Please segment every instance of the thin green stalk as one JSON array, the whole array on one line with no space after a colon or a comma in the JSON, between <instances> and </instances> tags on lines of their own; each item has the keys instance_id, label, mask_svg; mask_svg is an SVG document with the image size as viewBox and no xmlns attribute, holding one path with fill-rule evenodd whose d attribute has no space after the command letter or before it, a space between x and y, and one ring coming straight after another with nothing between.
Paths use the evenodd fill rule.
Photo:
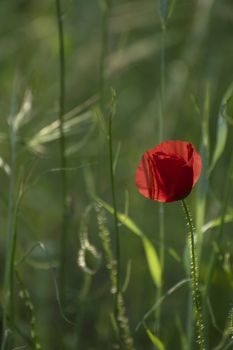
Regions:
<instances>
[{"instance_id":1,"label":"thin green stalk","mask_svg":"<svg viewBox=\"0 0 233 350\"><path fill-rule=\"evenodd\" d=\"M186 217L189 230L189 237L190 259L190 269L192 284L192 289L193 301L196 319L196 323L198 336L199 349L201 350L205 350L204 331L201 302L200 292L199 285L198 266L197 261L195 250L194 235L194 229L190 212L186 203L183 199L182 202L183 207Z\"/></svg>"},{"instance_id":2,"label":"thin green stalk","mask_svg":"<svg viewBox=\"0 0 233 350\"><path fill-rule=\"evenodd\" d=\"M121 286L120 285L120 246L119 229L117 213L117 208L115 190L115 186L114 165L113 153L112 138L112 119L114 115L115 111L115 93L112 98L112 106L108 121L108 141L109 155L110 177L111 190L112 198L112 202L114 213L115 238L116 264L117 277L116 286L116 303L118 302L117 301ZM116 304L116 310L118 309Z\"/></svg>"},{"instance_id":3,"label":"thin green stalk","mask_svg":"<svg viewBox=\"0 0 233 350\"><path fill-rule=\"evenodd\" d=\"M6 316L6 321L7 329L4 324L3 330L9 329L10 333L8 334L12 335L14 330L18 330L17 329L15 322L14 294L15 284L15 262L17 242L17 221L19 209L21 204L24 192L20 192L16 201L17 202L13 201L12 206L12 213L8 216L11 217L9 224L11 228L9 239L9 245L8 247L9 251L9 255L7 259L6 274L5 278L6 286L6 291L7 295L6 296L7 300L6 309L6 313L3 314ZM11 348L13 346L14 340L11 338L8 345ZM1 349L6 349L3 345ZM15 162L13 168L16 166ZM13 196L11 200L14 200ZM15 189L15 183L14 186ZM15 173L15 168L14 171ZM5 316L4 319L5 321Z\"/></svg>"},{"instance_id":4,"label":"thin green stalk","mask_svg":"<svg viewBox=\"0 0 233 350\"><path fill-rule=\"evenodd\" d=\"M96 209L98 225L99 229L99 235L101 240L106 261L106 266L109 271L110 278L111 284L111 292L116 293L117 280L117 276L116 263L112 252L110 234L106 226L106 219L102 210L102 205L96 205ZM116 295L117 316L118 314L117 320L113 319L113 325L116 334L119 340L120 349L129 350L135 350L133 338L132 338L128 319L126 313L126 309L124 303L123 293L121 290ZM118 328L115 327L117 322Z\"/></svg>"},{"instance_id":5,"label":"thin green stalk","mask_svg":"<svg viewBox=\"0 0 233 350\"><path fill-rule=\"evenodd\" d=\"M11 168L9 188L8 205L8 216L6 246L6 259L4 279L4 297L3 320L3 333L9 330L9 335L12 339L9 344L7 341L9 347L13 346L13 339L12 334L14 327L14 265L16 245L16 237L15 220L16 216L15 209L15 189L16 167L16 158L17 130L14 123L14 119L16 114L16 94L14 90L12 101L12 111L9 120L10 149L11 159L10 164ZM6 348L2 346L3 350Z\"/></svg>"},{"instance_id":6,"label":"thin green stalk","mask_svg":"<svg viewBox=\"0 0 233 350\"><path fill-rule=\"evenodd\" d=\"M159 130L159 142L163 141L164 128L165 108L165 54L166 32L166 23L162 20L161 25L162 29L161 46L161 52L160 75L160 105ZM159 258L161 267L162 275L163 273L164 269L165 243L164 215L164 207L162 203L159 206L159 240L160 244L159 253ZM155 318L155 325L156 333L159 334L160 327L161 309L161 305L156 309ZM157 301L161 298L163 291L163 285L161 282L161 286L157 288L156 299ZM162 279L163 282L163 276Z\"/></svg>"},{"instance_id":7,"label":"thin green stalk","mask_svg":"<svg viewBox=\"0 0 233 350\"><path fill-rule=\"evenodd\" d=\"M76 321L76 336L75 349L80 349L81 345L82 334L83 326L83 320L85 313L85 308L88 300L88 296L90 289L92 285L92 276L89 274L85 273L84 275L84 279L82 288L80 294L80 299L79 312Z\"/></svg>"},{"instance_id":8,"label":"thin green stalk","mask_svg":"<svg viewBox=\"0 0 233 350\"><path fill-rule=\"evenodd\" d=\"M119 313L118 302L120 294L121 287L120 282L120 250L119 227L118 222L115 189L114 164L113 150L112 143L112 119L114 115L115 111L115 100L116 96L114 91L112 91L112 102L110 114L108 120L108 144L109 156L110 178L112 199L112 203L114 212L115 240L116 271L116 284L115 307L115 316L118 323ZM105 67L105 63L109 48L109 20L112 4L112 0L106 0L102 2L103 9L102 28L102 47L100 61L100 107L103 114L105 113L105 94L106 86Z\"/></svg>"},{"instance_id":9,"label":"thin green stalk","mask_svg":"<svg viewBox=\"0 0 233 350\"><path fill-rule=\"evenodd\" d=\"M105 74L105 68L106 60L109 48L109 19L111 8L111 1L109 0L110 1L105 0L102 4L103 8L102 10L103 14L102 18L101 39L102 46L101 51L99 71L100 77L100 106L102 113L104 113L105 103L105 85L106 81Z\"/></svg>"},{"instance_id":10,"label":"thin green stalk","mask_svg":"<svg viewBox=\"0 0 233 350\"><path fill-rule=\"evenodd\" d=\"M159 142L163 142L164 132L164 127L165 109L165 78L166 58L166 52L165 48L166 42L166 36L167 28L166 30L166 25L162 20L162 24L161 47L161 52L160 71L160 107L161 109L159 123Z\"/></svg>"},{"instance_id":11,"label":"thin green stalk","mask_svg":"<svg viewBox=\"0 0 233 350\"><path fill-rule=\"evenodd\" d=\"M67 177L66 170L67 166L66 151L66 142L64 130L64 123L65 101L65 58L64 37L64 33L62 16L60 0L56 0L56 11L58 31L59 51L59 59L60 71L59 78L60 82L59 103L59 114L60 152L61 183L62 209L62 225L60 241L60 285L61 297L63 294L65 283L65 268L67 241L67 214L68 210L67 201Z\"/></svg>"}]
</instances>

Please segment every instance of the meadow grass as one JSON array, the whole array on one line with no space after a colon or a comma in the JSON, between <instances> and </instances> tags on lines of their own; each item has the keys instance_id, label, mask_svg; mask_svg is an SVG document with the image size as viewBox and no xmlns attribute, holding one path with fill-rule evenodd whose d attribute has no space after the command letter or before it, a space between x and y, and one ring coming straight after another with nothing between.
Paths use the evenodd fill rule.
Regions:
<instances>
[{"instance_id":1,"label":"meadow grass","mask_svg":"<svg viewBox=\"0 0 233 350\"><path fill-rule=\"evenodd\" d=\"M105 349L188 350L225 350L233 348L232 334L233 330L232 227L233 216L232 201L233 172L232 139L233 110L232 65L232 22L233 5L228 1L157 0L135 1L73 1L35 2L27 0L11 3L3 0L0 5L0 37L1 87L0 149L1 275L1 350L24 349L101 350ZM140 196L135 185L135 171L142 153L166 139L186 140L194 143L202 156L203 168L200 180L184 203L184 214L180 209L180 203L160 204ZM189 236L185 227L187 219ZM193 217L193 224L190 216L188 206Z\"/></svg>"}]
</instances>

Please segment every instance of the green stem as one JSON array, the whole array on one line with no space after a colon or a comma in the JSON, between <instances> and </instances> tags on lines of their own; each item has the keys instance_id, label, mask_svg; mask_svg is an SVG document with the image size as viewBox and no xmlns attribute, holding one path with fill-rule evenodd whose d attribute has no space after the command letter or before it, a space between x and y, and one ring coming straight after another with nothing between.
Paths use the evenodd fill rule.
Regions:
<instances>
[{"instance_id":1,"label":"green stem","mask_svg":"<svg viewBox=\"0 0 233 350\"><path fill-rule=\"evenodd\" d=\"M167 33L166 24L162 22L162 27L161 46L161 53L160 72L160 97L161 101L160 106L161 110L160 114L159 127L159 142L163 142L164 132L164 128L165 108L165 77L166 59L166 55L165 57L166 52L165 48L166 44L166 31Z\"/></svg>"},{"instance_id":2,"label":"green stem","mask_svg":"<svg viewBox=\"0 0 233 350\"><path fill-rule=\"evenodd\" d=\"M10 149L11 159L10 163L11 167L10 181L9 185L8 208L7 238L6 239L6 259L4 279L4 298L3 321L3 333L10 330L9 334L11 337L10 342L6 341L8 347L13 347L13 339L12 334L14 327L14 265L16 246L16 233L15 224L16 220L15 205L15 188L16 166L16 152L17 136L17 132L16 128L14 124L14 120L16 113L16 82L12 99L12 111L9 120Z\"/></svg>"},{"instance_id":3,"label":"green stem","mask_svg":"<svg viewBox=\"0 0 233 350\"><path fill-rule=\"evenodd\" d=\"M164 128L165 108L165 54L166 32L166 25L162 21L162 29L161 48L161 52L160 75L160 105L159 130L159 142L163 141ZM164 217L164 207L161 202L159 205L159 243L160 241L159 256L162 274L164 270L164 263L165 249L164 251L165 244L165 240ZM157 334L159 334L160 327L161 309L161 305L156 309L155 318L155 329ZM161 298L163 291L163 286L161 282L161 286L157 288L156 299L157 301Z\"/></svg>"},{"instance_id":4,"label":"green stem","mask_svg":"<svg viewBox=\"0 0 233 350\"><path fill-rule=\"evenodd\" d=\"M109 156L110 178L111 188L112 202L114 213L115 240L116 271L116 284L115 307L115 313L116 321L118 322L119 315L118 300L119 300L121 287L120 282L120 250L119 227L118 222L115 189L114 164L113 156L112 137L112 119L115 112L115 94L116 93L112 92L112 104L110 113L108 121L108 144ZM102 47L100 61L100 104L101 112L105 115L105 92L106 88L105 65L105 61L108 53L109 47L109 17L111 12L112 2L111 0L106 0L102 3L103 5L102 32Z\"/></svg>"},{"instance_id":5,"label":"green stem","mask_svg":"<svg viewBox=\"0 0 233 350\"><path fill-rule=\"evenodd\" d=\"M99 72L100 76L100 107L103 114L104 114L105 102L105 81L106 83L105 74L105 65L108 52L109 34L109 19L111 8L111 2L109 1L110 2L105 1L103 10L102 23L102 31L101 36L102 34L101 40L102 46L101 51Z\"/></svg>"},{"instance_id":6,"label":"green stem","mask_svg":"<svg viewBox=\"0 0 233 350\"><path fill-rule=\"evenodd\" d=\"M112 199L112 203L114 214L115 239L115 248L116 270L116 282L115 305L115 318L119 328L119 345L121 349L124 342L124 337L123 332L127 327L122 326L122 316L121 293L120 269L120 246L119 227L118 222L116 198L115 189L114 163L113 157L112 136L112 119L115 113L115 100L116 96L114 91L112 91L112 104L110 113L108 121L108 140L109 158L110 176L110 180Z\"/></svg>"},{"instance_id":7,"label":"green stem","mask_svg":"<svg viewBox=\"0 0 233 350\"><path fill-rule=\"evenodd\" d=\"M115 190L115 186L114 165L113 157L112 136L112 120L114 113L114 109L115 109L114 105L115 101L113 101L112 106L112 110L109 116L108 125L108 142L109 154L110 176L111 187L112 201L114 213L115 238L116 254L116 268L117 274L116 299L117 301L120 290L120 248L119 229L117 213L117 208ZM115 98L113 95L113 99ZM116 305L116 309L117 311L117 307Z\"/></svg>"},{"instance_id":8,"label":"green stem","mask_svg":"<svg viewBox=\"0 0 233 350\"><path fill-rule=\"evenodd\" d=\"M185 200L182 200L182 203L184 211L186 216L187 222L189 229L189 237L190 259L190 269L192 284L192 289L194 308L196 316L196 323L198 335L198 341L200 350L205 350L204 333L204 329L202 313L200 293L199 285L198 268L197 260L195 252L194 233L194 229L190 212L186 203Z\"/></svg>"},{"instance_id":9,"label":"green stem","mask_svg":"<svg viewBox=\"0 0 233 350\"><path fill-rule=\"evenodd\" d=\"M56 0L56 10L58 31L59 51L59 60L60 70L59 77L60 81L59 104L59 114L60 152L61 181L62 208L62 227L60 241L60 283L61 297L63 294L65 283L65 268L67 241L67 213L68 209L67 204L67 174L66 176L67 161L65 151L66 153L66 142L64 130L64 123L65 101L65 58L64 37L64 33L62 16L61 9L60 0Z\"/></svg>"}]
</instances>

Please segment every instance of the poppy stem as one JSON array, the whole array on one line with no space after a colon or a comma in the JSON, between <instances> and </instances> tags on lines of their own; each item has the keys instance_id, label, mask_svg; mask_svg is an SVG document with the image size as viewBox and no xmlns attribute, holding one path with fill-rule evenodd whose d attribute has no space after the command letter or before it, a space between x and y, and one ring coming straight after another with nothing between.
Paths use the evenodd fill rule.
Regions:
<instances>
[{"instance_id":1,"label":"poppy stem","mask_svg":"<svg viewBox=\"0 0 233 350\"><path fill-rule=\"evenodd\" d=\"M185 200L182 200L182 204L186 217L187 223L189 230L189 238L190 260L190 270L192 285L192 289L193 301L196 318L196 323L198 335L198 341L200 349L201 350L205 350L204 331L203 318L202 314L201 301L199 285L198 266L197 260L195 252L194 233L194 228L192 220L192 218Z\"/></svg>"}]
</instances>

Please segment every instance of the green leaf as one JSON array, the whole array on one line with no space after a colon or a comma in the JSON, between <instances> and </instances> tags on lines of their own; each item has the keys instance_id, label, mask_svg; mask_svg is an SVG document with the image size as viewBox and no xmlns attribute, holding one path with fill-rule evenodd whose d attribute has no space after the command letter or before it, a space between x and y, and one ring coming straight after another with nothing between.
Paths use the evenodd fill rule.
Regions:
<instances>
[{"instance_id":1,"label":"green leaf","mask_svg":"<svg viewBox=\"0 0 233 350\"><path fill-rule=\"evenodd\" d=\"M151 276L154 282L157 287L161 286L161 268L158 256L153 245L149 239L145 237L142 237L142 241L149 269Z\"/></svg>"},{"instance_id":2,"label":"green leaf","mask_svg":"<svg viewBox=\"0 0 233 350\"><path fill-rule=\"evenodd\" d=\"M118 212L117 215L119 222L129 229L129 231L130 231L136 235L141 238L146 257L149 270L150 273L153 281L157 287L161 286L161 267L159 259L155 248L152 243L146 236L142 231L136 224L128 215ZM95 200L101 205L110 213L113 215L114 211L112 207L107 203L98 197L94 196Z\"/></svg>"},{"instance_id":3,"label":"green leaf","mask_svg":"<svg viewBox=\"0 0 233 350\"><path fill-rule=\"evenodd\" d=\"M202 242L203 237L202 232L202 227L204 224L206 208L206 197L208 189L208 179L207 174L209 166L209 126L210 104L210 88L208 85L207 87L205 95L203 112L198 116L202 118L202 130L201 149L200 149L202 161L202 171L201 175L200 180L197 187L196 213L196 223L198 246L199 253L201 254Z\"/></svg>"},{"instance_id":4,"label":"green leaf","mask_svg":"<svg viewBox=\"0 0 233 350\"><path fill-rule=\"evenodd\" d=\"M146 330L146 331L149 338L153 344L154 346L155 344L156 350L165 350L165 346L164 345L159 338L154 335L147 327Z\"/></svg>"},{"instance_id":5,"label":"green leaf","mask_svg":"<svg viewBox=\"0 0 233 350\"><path fill-rule=\"evenodd\" d=\"M203 224L202 231L204 233L208 230L220 226L221 222L221 217L218 217L208 222L204 225ZM224 219L224 223L228 223L233 221L233 210L232 212L225 214Z\"/></svg>"},{"instance_id":6,"label":"green leaf","mask_svg":"<svg viewBox=\"0 0 233 350\"><path fill-rule=\"evenodd\" d=\"M33 244L19 260L15 262L15 266L17 267L23 263L25 262L32 267L36 269L46 270L50 270L56 267L58 267L59 263L57 258L56 257L50 246L50 251L51 249L49 256L48 254L43 243L41 242L37 242Z\"/></svg>"},{"instance_id":7,"label":"green leaf","mask_svg":"<svg viewBox=\"0 0 233 350\"><path fill-rule=\"evenodd\" d=\"M228 89L224 97L224 101L225 111L224 110L225 117L232 118L233 116L233 82Z\"/></svg>"},{"instance_id":8,"label":"green leaf","mask_svg":"<svg viewBox=\"0 0 233 350\"><path fill-rule=\"evenodd\" d=\"M181 263L182 259L181 261L181 258L177 252L172 248L168 248L168 252L170 255L170 256L174 258L174 260L178 262L179 263Z\"/></svg>"},{"instance_id":9,"label":"green leaf","mask_svg":"<svg viewBox=\"0 0 233 350\"><path fill-rule=\"evenodd\" d=\"M53 268L57 268L59 265L59 261L54 259L49 261L32 259L27 259L26 261L28 265L30 265L32 268L42 270L51 270Z\"/></svg>"},{"instance_id":10,"label":"green leaf","mask_svg":"<svg viewBox=\"0 0 233 350\"><path fill-rule=\"evenodd\" d=\"M160 3L160 13L161 19L164 21L162 22L166 22L168 14L168 8L169 0L161 0Z\"/></svg>"},{"instance_id":11,"label":"green leaf","mask_svg":"<svg viewBox=\"0 0 233 350\"><path fill-rule=\"evenodd\" d=\"M217 134L215 147L212 160L211 166L210 166L208 174L210 174L214 168L217 162L221 156L224 150L226 142L227 136L227 124L226 120L223 115L222 112L220 112L217 123Z\"/></svg>"},{"instance_id":12,"label":"green leaf","mask_svg":"<svg viewBox=\"0 0 233 350\"><path fill-rule=\"evenodd\" d=\"M132 264L130 259L127 263L126 270L126 274L122 288L122 292L125 293L129 285L130 280L131 276L131 270L132 270L131 266Z\"/></svg>"},{"instance_id":13,"label":"green leaf","mask_svg":"<svg viewBox=\"0 0 233 350\"><path fill-rule=\"evenodd\" d=\"M121 142L118 142L116 152L114 157L113 166L113 171L115 175L118 159L119 161L119 157L121 148Z\"/></svg>"},{"instance_id":14,"label":"green leaf","mask_svg":"<svg viewBox=\"0 0 233 350\"><path fill-rule=\"evenodd\" d=\"M229 88L227 90L222 100L219 113L217 124L217 129L216 142L214 151L211 164L208 172L208 176L211 173L222 154L224 150L226 144L228 129L227 118L231 117L232 108L231 108L232 103L233 91L233 84L231 84Z\"/></svg>"},{"instance_id":15,"label":"green leaf","mask_svg":"<svg viewBox=\"0 0 233 350\"><path fill-rule=\"evenodd\" d=\"M177 0L171 0L169 3L168 14L167 18L169 19L172 15L175 7L176 1Z\"/></svg>"},{"instance_id":16,"label":"green leaf","mask_svg":"<svg viewBox=\"0 0 233 350\"><path fill-rule=\"evenodd\" d=\"M133 220L128 217L128 215L118 212L117 215L119 221L132 232L138 236L140 237L144 235L142 231L140 229L133 221ZM94 196L95 200L105 208L109 213L113 214L114 212L113 208L107 203L100 198L96 196Z\"/></svg>"},{"instance_id":17,"label":"green leaf","mask_svg":"<svg viewBox=\"0 0 233 350\"><path fill-rule=\"evenodd\" d=\"M160 15L162 22L166 25L167 20L171 17L174 10L175 5L176 1L177 0L161 0L160 3Z\"/></svg>"},{"instance_id":18,"label":"green leaf","mask_svg":"<svg viewBox=\"0 0 233 350\"><path fill-rule=\"evenodd\" d=\"M2 168L8 177L9 176L11 175L11 169L9 165L10 164L8 164L3 160L4 159L0 157L0 168Z\"/></svg>"},{"instance_id":19,"label":"green leaf","mask_svg":"<svg viewBox=\"0 0 233 350\"><path fill-rule=\"evenodd\" d=\"M60 123L58 119L53 122L48 125L47 125L37 132L29 142L29 146L33 148L34 146L34 148L39 145L47 143L59 139L59 127ZM85 123L90 123L93 119L93 115L91 111L88 111L71 119L64 119L64 132L65 136L68 136L73 135L77 133L77 129L81 130L81 126Z\"/></svg>"},{"instance_id":20,"label":"green leaf","mask_svg":"<svg viewBox=\"0 0 233 350\"><path fill-rule=\"evenodd\" d=\"M151 316L153 313L153 316L158 307L163 303L166 298L171 296L175 291L185 284L190 283L190 279L183 279L174 285L160 297L144 315L141 320L137 325L136 327L136 331L143 325L146 329L145 324L145 322L147 318Z\"/></svg>"},{"instance_id":21,"label":"green leaf","mask_svg":"<svg viewBox=\"0 0 233 350\"><path fill-rule=\"evenodd\" d=\"M64 122L64 134L66 137L71 136L76 136L80 133L84 134L85 129L85 134L78 145L79 149L85 140L85 138L87 133L91 128L95 121L94 109L96 105L98 98L97 96L92 96L81 104L77 106L68 112L63 116ZM45 148L48 143L59 139L59 131L60 123L58 119L46 125L35 133L34 135L27 139L27 144L32 151L43 153L45 152ZM70 153L74 150L69 150Z\"/></svg>"}]
</instances>

